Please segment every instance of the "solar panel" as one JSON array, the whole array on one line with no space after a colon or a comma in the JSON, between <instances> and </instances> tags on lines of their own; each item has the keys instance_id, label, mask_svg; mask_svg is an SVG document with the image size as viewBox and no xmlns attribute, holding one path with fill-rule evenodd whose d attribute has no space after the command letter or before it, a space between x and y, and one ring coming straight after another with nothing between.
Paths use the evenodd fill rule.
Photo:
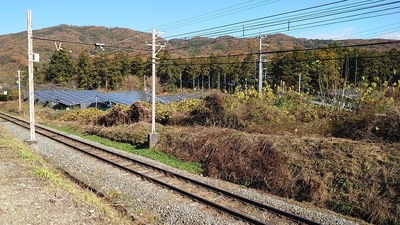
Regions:
<instances>
[{"instance_id":1,"label":"solar panel","mask_svg":"<svg viewBox=\"0 0 400 225\"><path fill-rule=\"evenodd\" d=\"M168 103L173 102L179 101L192 98L199 98L203 95L201 94L194 94L184 93L181 93L177 94L169 95L161 96L158 97Z\"/></svg>"},{"instance_id":2,"label":"solar panel","mask_svg":"<svg viewBox=\"0 0 400 225\"><path fill-rule=\"evenodd\" d=\"M85 108L91 105L97 105L97 103L104 103L109 102L113 104L117 104L130 105L137 101L144 101L151 102L151 94L144 91L113 92L106 93L93 90L36 90L34 93L35 97L35 101L39 101L45 103L53 105L61 104L67 107L78 107ZM172 95L156 96L156 101L164 104L190 98L199 98L202 94L193 94L181 93ZM24 98L28 98L27 92Z\"/></svg>"}]
</instances>

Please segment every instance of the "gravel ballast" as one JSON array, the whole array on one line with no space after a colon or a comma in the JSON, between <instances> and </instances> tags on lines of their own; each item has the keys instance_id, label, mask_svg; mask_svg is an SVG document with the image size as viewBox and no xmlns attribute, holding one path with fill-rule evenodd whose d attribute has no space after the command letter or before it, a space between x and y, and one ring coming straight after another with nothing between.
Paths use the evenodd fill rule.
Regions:
<instances>
[{"instance_id":1,"label":"gravel ballast","mask_svg":"<svg viewBox=\"0 0 400 225\"><path fill-rule=\"evenodd\" d=\"M236 220L183 197L177 194L124 172L109 165L88 157L54 141L37 134L36 137L37 143L32 148L49 161L70 175L83 182L105 195L109 196L119 204L125 207L130 215L138 220L148 224L244 224L243 222ZM186 172L171 168L165 165L143 157L128 154L132 157L155 164L160 167L167 168L177 173L192 177L232 192L239 193L246 197L250 197L256 200L280 209L294 213L319 222L322 224L359 224L343 218L341 216L326 210L313 210L304 208L292 203L287 203L282 199L260 193L254 190L242 188L231 183L190 174ZM1 124L20 140L28 140L30 136L29 131L7 122Z\"/></svg>"}]
</instances>

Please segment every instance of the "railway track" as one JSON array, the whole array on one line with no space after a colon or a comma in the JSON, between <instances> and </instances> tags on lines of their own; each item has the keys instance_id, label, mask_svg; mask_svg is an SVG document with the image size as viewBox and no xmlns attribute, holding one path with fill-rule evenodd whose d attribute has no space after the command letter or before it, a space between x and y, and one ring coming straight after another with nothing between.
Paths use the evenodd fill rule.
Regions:
<instances>
[{"instance_id":1,"label":"railway track","mask_svg":"<svg viewBox=\"0 0 400 225\"><path fill-rule=\"evenodd\" d=\"M64 144L76 150L84 153L142 178L143 179L174 191L193 200L228 214L238 219L251 224L309 224L314 225L319 223L308 219L264 204L222 189L201 182L196 180L135 159L128 156L119 154L109 149L75 137L40 125L36 125L36 133L40 134L56 141ZM23 127L29 129L29 123L21 119L0 112L0 118L6 120Z\"/></svg>"}]
</instances>

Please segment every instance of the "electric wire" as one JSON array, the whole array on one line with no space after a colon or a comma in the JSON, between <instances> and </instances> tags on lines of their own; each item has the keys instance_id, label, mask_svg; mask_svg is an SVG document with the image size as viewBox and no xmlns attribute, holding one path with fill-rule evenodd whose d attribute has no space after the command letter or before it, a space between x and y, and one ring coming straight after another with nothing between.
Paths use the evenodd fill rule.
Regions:
<instances>
[{"instance_id":1,"label":"electric wire","mask_svg":"<svg viewBox=\"0 0 400 225\"><path fill-rule=\"evenodd\" d=\"M189 57L179 58L180 59L203 59L216 58L235 57L239 57L263 54L261 55L269 54L290 53L296 52L311 51L315 51L326 50L344 48L354 48L367 47L380 45L399 44L400 40L394 40L392 41L378 42L361 44L339 45L315 48L292 49L288 50L265 51L263 52L238 54L226 55L202 56L194 57ZM168 59L162 59L165 60L174 60L179 59L177 58L172 58Z\"/></svg>"},{"instance_id":2,"label":"electric wire","mask_svg":"<svg viewBox=\"0 0 400 225\"><path fill-rule=\"evenodd\" d=\"M355 5L351 7L347 7L342 9L341 11L329 9L331 11L327 11L325 9L318 11L313 11L293 18L292 20L291 17L284 18L280 18L277 20L262 22L264 23L259 22L250 26L246 26L246 23L241 22L240 25L242 26L234 26L234 27L227 25L212 29L206 29L210 32L191 32L192 34L196 34L196 36L209 37L213 37L243 32L243 26L245 27L246 31L251 30L257 30L270 27L282 26L279 28L271 29L267 31L263 31L262 33L284 31L289 28L286 26L290 20L291 24L295 23L303 23L309 21L306 25L313 23L315 27L318 23L325 22L328 20L335 20L352 17L359 16L363 14L368 14L392 10L399 8L400 6L389 7L382 9L378 8L395 4L400 3L400 1L395 1L393 2L367 6L359 7L361 5ZM350 13L352 13L349 15L338 17L337 16ZM381 1L375 1L371 3L376 3ZM303 25L298 25L295 27L305 26ZM328 18L322 21L321 19L323 18ZM313 21L317 19L320 21ZM333 16L335 18L329 18ZM190 34L186 33L182 35ZM362 12L356 13L358 11ZM369 10L371 11L364 11Z\"/></svg>"},{"instance_id":3,"label":"electric wire","mask_svg":"<svg viewBox=\"0 0 400 225\"><path fill-rule=\"evenodd\" d=\"M162 29L171 30L189 25L195 24L197 23L206 21L224 16L229 15L247 10L254 8L271 4L281 1L282 0L278 0L272 1L273 0L268 0L263 3L255 3L246 6L245 4L249 3L254 1L249 1L235 5L231 6L218 10L196 16L183 20L166 25L158 27L156 28L158 29ZM234 9L229 10L224 12L224 11L225 10L230 8L235 8ZM214 14L215 12L219 12L223 11L222 13ZM236 6L240 6L240 8L236 8L233 7L238 7Z\"/></svg>"},{"instance_id":4,"label":"electric wire","mask_svg":"<svg viewBox=\"0 0 400 225\"><path fill-rule=\"evenodd\" d=\"M170 30L181 27L201 22L209 20L213 18L217 18L225 15L229 15L235 13L243 11L268 4L270 4L281 1L282 0L276 0L271 3L272 0L266 0L264 4L259 3L255 3L246 6L246 4L253 2L255 0L252 0L237 4L236 5L230 6L220 9L207 13L192 17L188 18L189 19L182 20L164 25L157 27L158 30L162 29L166 29ZM129 40L131 40L135 38L140 38L144 36L145 35L141 35L137 37L136 36L119 41L111 44L111 45L115 45L119 43L125 42ZM212 15L212 18L210 17L207 18L208 15ZM218 14L214 14L218 12L222 12ZM236 9L235 10L236 7L241 7ZM229 9L229 11L225 10Z\"/></svg>"},{"instance_id":5,"label":"electric wire","mask_svg":"<svg viewBox=\"0 0 400 225\"><path fill-rule=\"evenodd\" d=\"M393 13L389 13L376 15L368 17L369 16L360 17L361 13L358 14L359 18L351 18L355 14L345 17L336 18L334 21L328 19L318 22L310 22L306 24L302 24L293 26L290 30L291 32L302 29L307 29L330 25L340 23L358 20L365 19L370 19L375 17L382 16L399 13L398 11ZM382 2L382 0L376 1L367 0L361 2L349 4L341 6L336 6L329 8L333 11L339 9L346 9L346 12L353 11L356 7L363 6L365 11L365 4L368 3L368 4L373 3ZM285 32L286 28L277 29L264 31L261 33L267 33L272 34L280 32ZM389 4L394 4L400 1L393 2L371 6L368 7L378 7ZM303 10L302 8L301 10L297 10L289 12L277 14L268 17L273 17L277 15L281 15ZM318 14L316 13L321 12L328 13L327 9L323 9L323 11L312 11L313 14ZM254 36L262 32L246 34L245 37ZM171 50L171 51L188 48L188 45L183 47ZM305 15L310 16L310 13L304 14L304 13L299 15ZM368 14L377 12L371 11ZM288 18L285 18L285 23ZM359 7L358 10L362 10ZM337 13L335 11L335 16ZM235 38L234 36L231 38Z\"/></svg>"},{"instance_id":6,"label":"electric wire","mask_svg":"<svg viewBox=\"0 0 400 225\"><path fill-rule=\"evenodd\" d=\"M337 1L319 5L305 8L300 9L287 12L283 13L281 13L270 16L258 18L244 21L232 23L233 24L228 24L214 27L200 30L196 31L188 32L185 33L172 36L168 36L164 38L169 39L177 37L185 37L189 35L194 36L196 36L196 34L200 34L202 32L223 28L236 25L242 25L246 23L255 21L263 19L272 17L277 16L294 13L302 11L311 10L309 9L319 8L335 4L341 3L346 1L348 0L339 0L341 1Z\"/></svg>"},{"instance_id":7,"label":"electric wire","mask_svg":"<svg viewBox=\"0 0 400 225\"><path fill-rule=\"evenodd\" d=\"M283 25L290 21L293 23L291 24L304 20L319 19L323 16L324 17L347 13L379 7L387 5L399 3L400 1L396 1L382 4L369 6L365 7L366 5L381 2L385 0L367 0L359 2L345 5L341 6L335 6L327 9L323 9L318 11L313 11L301 14L296 15L295 20L288 18L284 18L280 19L281 24L276 24L280 21L271 21L267 23L272 26ZM369 17L362 17L345 20L343 20L347 17L341 17L333 19L337 22L332 22L332 20L327 19L323 21L312 22L304 24L296 25L291 27L290 31L293 31L301 29L308 29L323 26L352 21L356 20L367 19L376 17L381 16L390 15L400 13L398 12L394 12L390 13L376 15ZM218 28L225 28L232 25L241 24L251 21L256 21L262 19L285 15L303 11L313 9L333 4L341 3L347 1L345 0L339 1L311 7L292 11L283 13L277 14L270 16L227 25L206 29L201 30L201 31L217 29ZM240 32L242 28L236 28L236 30L220 30L218 34L214 32L214 36L218 36L235 32ZM260 25L253 22L252 25L253 30L268 27L266 23ZM275 33L285 31L285 28L282 28L273 30L263 31L263 33ZM399 7L394 7L381 10L370 12L365 13L368 14L375 13L383 11L392 10ZM363 13L347 15L348 19L355 16L359 16ZM258 33L252 33L245 36L247 37L252 36ZM210 35L208 34L201 34L202 37ZM340 11L342 12L335 11L339 9L347 11ZM365 6L362 8L355 8L355 7ZM165 38L167 39L175 36L170 36ZM200 31L190 32L194 34L195 33ZM314 23L313 26L309 24ZM320 13L324 13L322 16ZM246 32L248 29L246 27Z\"/></svg>"},{"instance_id":8,"label":"electric wire","mask_svg":"<svg viewBox=\"0 0 400 225\"><path fill-rule=\"evenodd\" d=\"M284 13L273 15L273 16L289 14L317 8L328 6L348 1L346 0L340 0L338 1L337 1L320 5L309 7ZM236 24L240 24L246 22L255 21L260 19L264 19L270 17L269 15L268 17L264 17L256 19L249 20L242 22L234 23L230 25L226 25L214 28L209 28L201 31L217 29L218 28L223 28L227 26L235 25ZM252 1L249 1L244 3L235 5L230 7L227 7L223 9L214 11L210 13L203 14L199 16L193 17L192 18L196 18L204 16L210 14L237 6L247 3ZM134 39L135 38L139 38L135 36L134 37L125 39L109 45L112 46L119 43ZM165 39L170 39L174 37L176 37L179 35L177 35L173 36L165 37ZM192 33L197 33L200 31L196 31L194 32L189 32ZM171 23L173 24L169 24L169 26L171 26L176 23ZM217 15L214 17L218 17L222 15ZM175 24L179 24L182 25L179 22ZM275 1L271 3L275 3L277 1ZM188 19L190 22L191 18ZM178 36L182 36L182 33L181 35ZM371 0L366 0L369 1ZM190 33L185 33L188 34Z\"/></svg>"},{"instance_id":9,"label":"electric wire","mask_svg":"<svg viewBox=\"0 0 400 225\"><path fill-rule=\"evenodd\" d=\"M382 9L384 10L379 10L368 12L360 13L352 16L357 16L357 18L346 16L333 19L327 19L320 21L316 24L313 22L311 22L295 26L294 26L290 29L293 31L307 29L324 26L331 25L339 23L350 22L359 20L368 19L385 16L391 15L398 14L400 13L400 11L391 12L387 13L383 13L376 15L364 16L362 15L370 14L374 14L380 12L387 11L387 9ZM263 31L266 33L277 33L284 30L285 29L280 28L276 29ZM393 7L390 9L395 9L400 8L400 6L396 6L398 7ZM250 35L254 35L257 33L253 33Z\"/></svg>"},{"instance_id":10,"label":"electric wire","mask_svg":"<svg viewBox=\"0 0 400 225\"><path fill-rule=\"evenodd\" d=\"M341 0L311 7L305 8L283 13L276 14L271 16L261 18L262 19L292 14L297 13L295 19L292 23L303 22L302 24L294 25L292 26L291 30L307 29L322 26L356 20L373 18L376 17L400 13L400 11L385 13L381 13L399 8L400 6L389 7L377 10L374 8L399 3L400 1L396 1L382 4L366 6L373 3L374 4L385 0L370 0L339 6L335 5L346 1L348 0ZM304 21L311 20L320 19L321 15L316 16L312 14L323 13L322 17L327 17L340 14L345 14L350 12L366 10L367 9L375 9L374 11L363 12L339 17L303 23ZM93 43L85 43L62 40L48 39L50 38L32 37L35 39L45 41L55 41L79 45L93 46ZM126 39L110 45L105 45L109 48L121 49L131 51L139 50L150 51L147 49L140 49L129 47L119 47L114 45L129 39ZM262 24L255 24L254 22L260 19L260 18L256 19L250 20L243 22L252 22L255 29L269 27L273 21ZM277 25L282 25L287 18L282 18L284 19L275 20L275 23L280 21L283 23ZM282 27L281 29L268 30L269 33L282 31ZM323 7L334 5L336 6L324 9L314 10ZM344 11L334 13L332 12L339 9L344 10ZM238 23L233 23L233 25L243 23L242 21ZM211 30L216 28L210 28L204 30ZM312 12L302 13L304 11L311 11ZM169 51L178 50L178 48L176 48ZM363 16L369 14L373 14L375 15ZM232 30L228 30L226 31L232 32Z\"/></svg>"},{"instance_id":11,"label":"electric wire","mask_svg":"<svg viewBox=\"0 0 400 225\"><path fill-rule=\"evenodd\" d=\"M313 21L317 19L328 18L322 22L328 20L332 20L328 17L336 16L349 13L353 13L357 11L361 11L386 5L386 4L368 6L369 4L374 3L381 2L382 0L372 2L366 1L354 4L350 4L343 6L332 7L332 8L326 10L314 11L294 17L290 18L286 18L276 21L259 24L258 23L256 28L263 28L271 26L279 26L283 24L284 28L280 27L279 30L282 31L288 31L293 30L293 23L308 21L312 21L307 24L311 23L315 26L322 21ZM342 18L348 17L352 17L355 15L353 14L341 17ZM334 18L335 21L339 18ZM388 5L392 3L387 3Z\"/></svg>"},{"instance_id":12,"label":"electric wire","mask_svg":"<svg viewBox=\"0 0 400 225\"><path fill-rule=\"evenodd\" d=\"M287 17L281 18L282 14L270 15L272 16L263 17L251 20L250 22L246 21L247 22L241 22L234 26L227 25L223 26L219 29L212 30L212 32L195 34L199 36L213 37L232 33L243 32L243 37L245 31L258 29L261 26L266 26L268 25L273 26L286 25L289 21L307 19L307 17L312 16L319 18L321 17L320 13L333 12L333 10L335 14L340 13L336 10L341 9L338 7L346 7L350 8L354 10L356 5L357 7L359 3L354 3L343 6L334 6L330 8L326 9L319 9L317 10L307 8L306 12L301 11L295 12L298 10L288 12L283 14L292 14L292 12L297 13L291 16L285 15ZM361 2L369 2L370 0ZM228 31L227 27L231 27ZM309 12L309 10L314 10ZM273 19L275 17L279 18ZM383 1L379 0L377 1Z\"/></svg>"},{"instance_id":13,"label":"electric wire","mask_svg":"<svg viewBox=\"0 0 400 225\"><path fill-rule=\"evenodd\" d=\"M312 23L303 24L299 26L292 27L292 31L301 30L319 27L322 26L326 26L344 22L354 21L358 20L367 19L372 19L370 18L385 16L400 13L400 11L395 11L397 12L385 13L372 16L367 16L355 18L351 18L345 19L347 17L338 18L335 20L324 20L325 23L316 24ZM273 30L269 30L263 33L275 34L285 30L283 29L277 29ZM182 49L184 49L192 47L197 47L193 45L189 46L186 46L178 48L172 49L169 51L174 51ZM251 36L257 35L257 33L252 33L248 35ZM372 13L377 13L375 12L369 12ZM361 14L359 15L363 15L365 14ZM234 38L236 37L232 37L232 39ZM338 20L340 21L335 21Z\"/></svg>"},{"instance_id":14,"label":"electric wire","mask_svg":"<svg viewBox=\"0 0 400 225\"><path fill-rule=\"evenodd\" d=\"M296 20L303 20L308 19L311 17L315 18L315 16L321 17L324 16L329 16L333 14L334 15L339 13L354 12L354 10L358 10L363 8L355 8L358 7L363 6L367 6L371 4L381 2L385 0L376 0L374 1L370 0L366 0L364 1L359 2L343 5L335 5L327 9L320 9L307 12L305 12L288 17L274 20L272 23L284 22L284 24L287 24L289 20L290 21L292 22ZM252 25L256 24L255 23L251 23L246 26ZM268 20L263 23L263 25L265 25ZM343 10L347 10L348 11L343 11ZM259 24L261 23L256 23Z\"/></svg>"},{"instance_id":15,"label":"electric wire","mask_svg":"<svg viewBox=\"0 0 400 225\"><path fill-rule=\"evenodd\" d=\"M150 35L152 34L143 32L142 34L128 38L124 39L120 41L118 41L114 43L109 44L109 46L113 46L123 42L125 42L129 40L135 39L139 39L143 37L147 37L147 36L151 37Z\"/></svg>"},{"instance_id":16,"label":"electric wire","mask_svg":"<svg viewBox=\"0 0 400 225\"><path fill-rule=\"evenodd\" d=\"M362 36L364 38L369 38L377 35L378 33L380 36L384 36L390 34L394 32L399 32L400 30L400 26L398 26L393 28L382 30L383 31L379 31L367 34Z\"/></svg>"},{"instance_id":17,"label":"electric wire","mask_svg":"<svg viewBox=\"0 0 400 225\"><path fill-rule=\"evenodd\" d=\"M339 40L344 38L348 38L352 36L360 34L364 34L364 36L366 32L367 34L365 35L368 35L369 32L382 29L383 28L385 28L390 27L395 25L400 24L400 22L396 22L398 23L394 23L383 26L376 27L371 29L365 30L358 32L348 34L335 37L331 38L333 40ZM373 32L375 33L384 32L391 29L395 29L394 28L390 28L382 31ZM399 27L394 27L397 28Z\"/></svg>"},{"instance_id":18,"label":"electric wire","mask_svg":"<svg viewBox=\"0 0 400 225\"><path fill-rule=\"evenodd\" d=\"M38 37L32 37L32 39L36 40L53 42L57 42L70 44L88 46L96 46L96 44L94 43L88 43L72 41L55 39L50 38ZM125 47L111 46L104 44L104 49L105 47L110 48L128 50L138 50L149 51L149 49L141 49L130 47Z\"/></svg>"},{"instance_id":19,"label":"electric wire","mask_svg":"<svg viewBox=\"0 0 400 225\"><path fill-rule=\"evenodd\" d=\"M294 62L315 62L316 60L321 61L343 60L350 59L348 60L363 59L374 59L372 60L385 58L386 59L389 57L400 57L400 54L379 54L381 55L365 56L361 56L343 57L339 57L321 58L321 57L310 59L295 60ZM240 66L246 64L254 64L258 62L258 60L251 60L247 61L243 61L225 62L212 62L208 61L198 62L191 62L190 65L193 66L215 65L235 65ZM180 66L188 65L185 63L179 63L173 62L175 63L170 63L165 65L171 65ZM152 63L150 62L145 62L143 63L139 65L147 65Z\"/></svg>"}]
</instances>

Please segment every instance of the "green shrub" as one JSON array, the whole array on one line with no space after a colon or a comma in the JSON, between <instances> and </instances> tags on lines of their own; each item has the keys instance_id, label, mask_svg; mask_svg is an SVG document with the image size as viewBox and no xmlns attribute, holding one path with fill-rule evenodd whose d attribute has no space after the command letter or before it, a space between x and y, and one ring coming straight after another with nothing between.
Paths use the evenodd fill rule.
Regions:
<instances>
[{"instance_id":1,"label":"green shrub","mask_svg":"<svg viewBox=\"0 0 400 225\"><path fill-rule=\"evenodd\" d=\"M9 99L9 95L0 94L0 101L8 101Z\"/></svg>"}]
</instances>

